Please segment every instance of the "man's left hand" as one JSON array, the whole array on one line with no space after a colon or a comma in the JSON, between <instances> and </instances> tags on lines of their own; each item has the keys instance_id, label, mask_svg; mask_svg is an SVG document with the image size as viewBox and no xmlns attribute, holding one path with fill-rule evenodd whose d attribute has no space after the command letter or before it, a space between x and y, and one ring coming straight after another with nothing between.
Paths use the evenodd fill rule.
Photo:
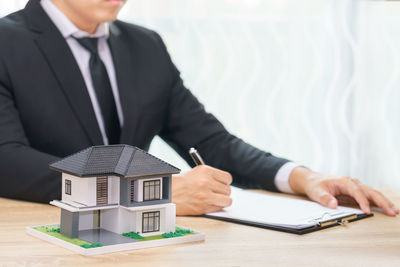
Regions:
<instances>
[{"instance_id":1,"label":"man's left hand","mask_svg":"<svg viewBox=\"0 0 400 267\"><path fill-rule=\"evenodd\" d=\"M336 208L338 204L358 204L364 213L369 214L370 212L370 205L373 205L383 209L386 214L392 216L399 214L399 209L388 199L380 192L363 184L357 179L346 176L331 176L317 173L303 167L297 167L291 173L289 181L291 188L297 193L303 194L307 195L310 199L330 208Z\"/></svg>"}]
</instances>

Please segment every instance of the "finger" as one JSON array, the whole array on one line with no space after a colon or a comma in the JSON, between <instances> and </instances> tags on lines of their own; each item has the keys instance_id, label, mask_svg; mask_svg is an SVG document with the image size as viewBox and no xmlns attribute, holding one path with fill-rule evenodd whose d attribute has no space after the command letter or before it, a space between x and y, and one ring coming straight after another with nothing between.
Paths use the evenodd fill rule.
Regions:
<instances>
[{"instance_id":1,"label":"finger","mask_svg":"<svg viewBox=\"0 0 400 267\"><path fill-rule=\"evenodd\" d=\"M232 175L229 173L228 172L213 168L213 170L211 174L215 180L216 180L224 184L229 185L232 183Z\"/></svg>"},{"instance_id":2,"label":"finger","mask_svg":"<svg viewBox=\"0 0 400 267\"><path fill-rule=\"evenodd\" d=\"M210 176L221 183L228 185L232 183L232 177L230 173L217 169L207 165L200 165L194 168L194 169L198 170L207 176Z\"/></svg>"},{"instance_id":3,"label":"finger","mask_svg":"<svg viewBox=\"0 0 400 267\"><path fill-rule=\"evenodd\" d=\"M222 207L227 207L231 205L232 203L232 199L228 196L220 194L212 193L211 193L207 201L208 204L211 205Z\"/></svg>"},{"instance_id":4,"label":"finger","mask_svg":"<svg viewBox=\"0 0 400 267\"><path fill-rule=\"evenodd\" d=\"M213 205L209 205L205 208L205 212L203 213L217 212L222 210L222 207Z\"/></svg>"},{"instance_id":5,"label":"finger","mask_svg":"<svg viewBox=\"0 0 400 267\"><path fill-rule=\"evenodd\" d=\"M212 192L219 194L223 194L224 195L229 196L231 192L231 189L229 185L223 184L218 181L214 180L211 180L210 183L210 187Z\"/></svg>"},{"instance_id":6,"label":"finger","mask_svg":"<svg viewBox=\"0 0 400 267\"><path fill-rule=\"evenodd\" d=\"M361 209L364 213L368 214L371 212L369 202L366 195L363 191L353 179L344 179L339 183L340 189L343 192L347 192L347 194L355 199L355 200L359 205Z\"/></svg>"},{"instance_id":7,"label":"finger","mask_svg":"<svg viewBox=\"0 0 400 267\"><path fill-rule=\"evenodd\" d=\"M387 215L394 216L398 214L400 212L399 211L395 206L395 205L379 192L375 190L368 188L364 190L368 190L367 193L369 195L369 199L374 202L376 206L383 209Z\"/></svg>"},{"instance_id":8,"label":"finger","mask_svg":"<svg viewBox=\"0 0 400 267\"><path fill-rule=\"evenodd\" d=\"M195 180L194 185L198 191L211 192L217 193L229 196L231 191L230 186L220 182L215 179L211 176L209 172L208 172L203 175Z\"/></svg>"},{"instance_id":9,"label":"finger","mask_svg":"<svg viewBox=\"0 0 400 267\"><path fill-rule=\"evenodd\" d=\"M313 191L313 192L309 197L313 200L319 203L324 206L334 209L337 207L338 203L337 199L323 188L319 188L319 189Z\"/></svg>"}]
</instances>

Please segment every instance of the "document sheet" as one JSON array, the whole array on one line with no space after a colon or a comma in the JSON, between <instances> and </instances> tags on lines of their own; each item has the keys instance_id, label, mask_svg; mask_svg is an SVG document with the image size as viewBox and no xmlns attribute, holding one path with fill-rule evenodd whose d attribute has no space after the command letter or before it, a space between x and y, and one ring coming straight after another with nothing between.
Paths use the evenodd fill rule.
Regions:
<instances>
[{"instance_id":1,"label":"document sheet","mask_svg":"<svg viewBox=\"0 0 400 267\"><path fill-rule=\"evenodd\" d=\"M226 208L219 212L208 213L207 215L240 220L297 229L306 228L318 224L318 222L341 217L353 214L363 214L362 210L339 206L335 209L326 208L319 204L311 201L295 199L252 192L235 187L231 187L231 195L233 202L231 206Z\"/></svg>"}]
</instances>

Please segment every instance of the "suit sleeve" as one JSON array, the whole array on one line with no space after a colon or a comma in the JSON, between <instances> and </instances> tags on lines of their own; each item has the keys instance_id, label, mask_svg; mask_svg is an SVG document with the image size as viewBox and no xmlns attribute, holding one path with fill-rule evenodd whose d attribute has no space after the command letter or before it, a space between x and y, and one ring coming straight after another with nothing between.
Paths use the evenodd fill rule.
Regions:
<instances>
[{"instance_id":1,"label":"suit sleeve","mask_svg":"<svg viewBox=\"0 0 400 267\"><path fill-rule=\"evenodd\" d=\"M170 145L192 166L195 166L188 154L189 147L193 147L197 148L206 163L211 166L230 172L233 177L233 183L242 187L261 188L273 191L278 191L274 182L275 176L278 171L288 160L276 157L269 153L256 148L245 142L241 139L229 133L219 121L211 114L205 111L204 107L197 99L184 85L179 72L172 62L164 45L158 36L160 43L163 47L166 60L169 61L171 80L171 90L169 98L167 118L160 136Z\"/></svg>"},{"instance_id":2,"label":"suit sleeve","mask_svg":"<svg viewBox=\"0 0 400 267\"><path fill-rule=\"evenodd\" d=\"M0 64L0 197L14 198L18 199L41 202L48 202L59 197L61 182L60 174L50 170L48 164L58 159L57 157L40 152L31 147L25 134L13 96L11 86L7 81L7 73L4 66Z\"/></svg>"}]
</instances>

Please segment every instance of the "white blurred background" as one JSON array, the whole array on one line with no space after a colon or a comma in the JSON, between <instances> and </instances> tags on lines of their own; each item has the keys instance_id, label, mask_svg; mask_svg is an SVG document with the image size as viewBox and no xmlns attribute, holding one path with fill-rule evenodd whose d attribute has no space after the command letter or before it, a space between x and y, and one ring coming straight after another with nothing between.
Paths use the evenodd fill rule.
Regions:
<instances>
[{"instance_id":1,"label":"white blurred background","mask_svg":"<svg viewBox=\"0 0 400 267\"><path fill-rule=\"evenodd\" d=\"M186 84L205 105L207 109L215 114L229 130L255 146L301 163L317 171L335 174L349 174L374 187L389 187L400 192L400 145L396 138L400 136L400 2L362 0L150 0L129 0L120 15L120 19L142 25L158 31L164 39L173 59L181 71ZM159 138L152 143L151 152L183 169L188 169L187 164ZM0 1L0 17L23 7L27 0Z\"/></svg>"}]
</instances>

